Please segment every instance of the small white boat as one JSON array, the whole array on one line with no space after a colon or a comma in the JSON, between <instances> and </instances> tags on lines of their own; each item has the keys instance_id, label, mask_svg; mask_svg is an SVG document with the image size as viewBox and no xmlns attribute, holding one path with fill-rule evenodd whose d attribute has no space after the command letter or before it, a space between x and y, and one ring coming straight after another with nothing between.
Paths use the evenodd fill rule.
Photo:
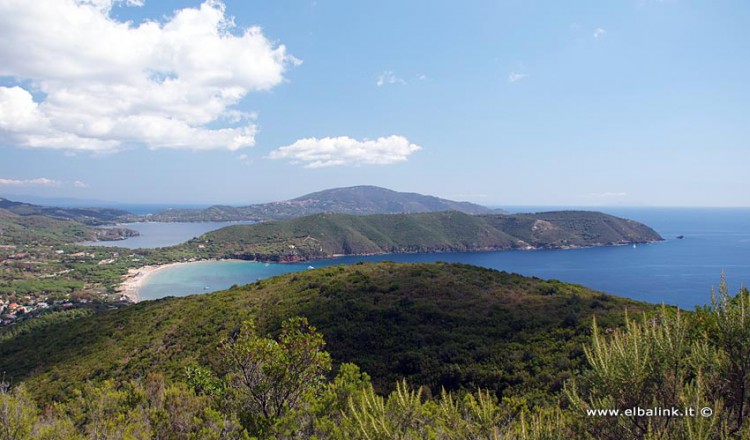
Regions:
<instances>
[{"instance_id":1,"label":"small white boat","mask_svg":"<svg viewBox=\"0 0 750 440\"><path fill-rule=\"evenodd\" d=\"M632 248L633 246L633 248L637 248L636 244L633 244Z\"/></svg>"},{"instance_id":2,"label":"small white boat","mask_svg":"<svg viewBox=\"0 0 750 440\"><path fill-rule=\"evenodd\" d=\"M311 265L310 265L306 268L309 270L313 269L315 268Z\"/></svg>"}]
</instances>

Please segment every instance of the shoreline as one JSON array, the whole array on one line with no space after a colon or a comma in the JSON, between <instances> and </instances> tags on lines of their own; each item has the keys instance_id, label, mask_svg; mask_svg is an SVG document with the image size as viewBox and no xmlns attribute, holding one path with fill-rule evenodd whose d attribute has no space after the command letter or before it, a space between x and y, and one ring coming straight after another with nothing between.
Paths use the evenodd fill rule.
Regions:
<instances>
[{"instance_id":1,"label":"shoreline","mask_svg":"<svg viewBox=\"0 0 750 440\"><path fill-rule=\"evenodd\" d=\"M122 277L124 278L117 288L117 292L128 299L131 303L138 303L140 300L139 292L146 280L155 273L159 271L167 268L189 263L178 262L176 263L172 263L160 265L150 265L137 268L128 269L128 273Z\"/></svg>"},{"instance_id":2,"label":"shoreline","mask_svg":"<svg viewBox=\"0 0 750 440\"><path fill-rule=\"evenodd\" d=\"M169 263L158 265L149 265L137 268L128 269L128 273L123 276L123 281L117 286L116 291L121 295L125 297L134 304L140 302L140 290L148 279L156 273L165 269L185 265L203 262L218 261L249 261L238 259L206 259L202 260Z\"/></svg>"},{"instance_id":3,"label":"shoreline","mask_svg":"<svg viewBox=\"0 0 750 440\"><path fill-rule=\"evenodd\" d=\"M138 303L140 299L139 291L150 277L161 270L177 266L203 262L220 261L254 262L259 263L292 264L306 263L317 260L328 260L347 257L426 253L433 254L456 252L473 252L520 251L551 250L568 250L616 246L628 246L632 244L651 244L666 241L664 239L650 241L601 244L582 246L540 247L529 246L521 248L501 249L477 249L469 251L439 251L417 252L390 252L355 254L333 254L328 256L311 259L301 259L297 261L282 261L256 260L233 258L221 259L213 258L193 261L169 263L160 265L149 265L137 268L131 268L116 289L119 294L125 297L132 303Z\"/></svg>"}]
</instances>

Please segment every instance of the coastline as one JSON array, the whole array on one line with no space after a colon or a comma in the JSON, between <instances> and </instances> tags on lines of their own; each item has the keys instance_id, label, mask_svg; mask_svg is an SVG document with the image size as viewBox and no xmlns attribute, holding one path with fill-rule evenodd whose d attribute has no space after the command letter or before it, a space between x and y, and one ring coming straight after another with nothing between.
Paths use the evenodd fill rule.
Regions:
<instances>
[{"instance_id":1,"label":"coastline","mask_svg":"<svg viewBox=\"0 0 750 440\"><path fill-rule=\"evenodd\" d=\"M148 279L154 274L165 269L185 265L209 261L248 261L237 259L207 259L201 260L182 262L177 262L158 265L149 265L137 268L128 269L128 273L123 276L123 280L116 289L119 294L125 297L132 303L138 303L140 300L140 290Z\"/></svg>"},{"instance_id":2,"label":"coastline","mask_svg":"<svg viewBox=\"0 0 750 440\"><path fill-rule=\"evenodd\" d=\"M210 261L234 261L264 263L271 262L267 260L249 260L234 258L220 259L213 258L186 262L177 262L159 265L151 265L129 269L127 274L123 276L123 280L115 290L133 303L138 303L140 299L139 291L148 279L154 274L164 269L178 266ZM276 261L277 264L304 263L315 260L328 260L343 257L369 256L380 255L425 253L436 254L451 252L470 252L517 251L552 250L566 250L616 246L627 246L633 244L646 244L659 243L665 239L649 241L596 244L585 246L579 246L535 247L531 246L515 248L479 249L464 251L448 250L420 252L386 252L355 254L333 254L329 256L319 257L312 259L304 258L297 261Z\"/></svg>"},{"instance_id":3,"label":"coastline","mask_svg":"<svg viewBox=\"0 0 750 440\"><path fill-rule=\"evenodd\" d=\"M127 298L131 303L138 303L140 300L139 291L147 279L155 273L164 269L190 263L178 262L176 263L172 263L160 265L151 265L138 268L132 268L128 270L128 274L124 275L124 279L117 288L118 293Z\"/></svg>"}]
</instances>

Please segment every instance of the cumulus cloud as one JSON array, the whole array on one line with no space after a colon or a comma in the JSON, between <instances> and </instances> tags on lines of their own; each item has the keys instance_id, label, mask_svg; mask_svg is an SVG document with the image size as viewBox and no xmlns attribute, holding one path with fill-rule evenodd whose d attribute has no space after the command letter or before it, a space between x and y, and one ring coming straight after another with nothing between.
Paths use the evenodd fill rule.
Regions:
<instances>
[{"instance_id":1,"label":"cumulus cloud","mask_svg":"<svg viewBox=\"0 0 750 440\"><path fill-rule=\"evenodd\" d=\"M87 188L90 186L83 181L77 180L73 182L73 186L77 188Z\"/></svg>"},{"instance_id":2,"label":"cumulus cloud","mask_svg":"<svg viewBox=\"0 0 750 440\"><path fill-rule=\"evenodd\" d=\"M29 179L14 179L0 178L0 186L14 186L18 187L27 186L44 186L48 187L53 186L58 186L62 185L62 182L55 180L42 177L41 178Z\"/></svg>"},{"instance_id":3,"label":"cumulus cloud","mask_svg":"<svg viewBox=\"0 0 750 440\"><path fill-rule=\"evenodd\" d=\"M250 92L268 90L281 83L286 69L301 62L287 53L285 46L275 44L264 36L259 27L238 28L226 13L224 4L217 0L208 0L198 7L181 9L161 22L147 21L137 25L118 21L109 15L113 5L139 6L142 0L4 0L0 5L0 76L15 82L13 86L0 88L0 141L15 146L72 150L113 151L127 145L145 145L151 148L224 149L235 150L254 145L257 130L253 114L239 112L234 107Z\"/></svg>"},{"instance_id":4,"label":"cumulus cloud","mask_svg":"<svg viewBox=\"0 0 750 440\"><path fill-rule=\"evenodd\" d=\"M273 159L287 159L296 164L302 163L307 168L316 168L347 165L381 165L399 162L407 160L408 156L422 148L418 145L410 143L405 137L396 135L370 140L366 139L361 141L345 136L338 137L312 138L301 139L288 146L281 147L271 152L269 157Z\"/></svg>"},{"instance_id":5,"label":"cumulus cloud","mask_svg":"<svg viewBox=\"0 0 750 440\"><path fill-rule=\"evenodd\" d=\"M515 72L511 72L509 76L508 77L508 82L511 83L521 80L527 76L527 74L519 73Z\"/></svg>"},{"instance_id":6,"label":"cumulus cloud","mask_svg":"<svg viewBox=\"0 0 750 440\"><path fill-rule=\"evenodd\" d=\"M606 34L607 33L605 29L601 28L596 28L592 36L597 39L604 37Z\"/></svg>"},{"instance_id":7,"label":"cumulus cloud","mask_svg":"<svg viewBox=\"0 0 750 440\"><path fill-rule=\"evenodd\" d=\"M376 81L376 84L379 88L385 85L402 84L407 83L401 78L397 77L393 71L385 71L379 75Z\"/></svg>"}]
</instances>

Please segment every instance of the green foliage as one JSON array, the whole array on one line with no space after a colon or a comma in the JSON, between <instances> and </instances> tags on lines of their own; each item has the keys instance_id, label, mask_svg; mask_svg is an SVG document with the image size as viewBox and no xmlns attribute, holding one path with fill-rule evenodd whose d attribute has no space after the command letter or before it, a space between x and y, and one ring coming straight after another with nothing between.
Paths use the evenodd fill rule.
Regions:
<instances>
[{"instance_id":1,"label":"green foliage","mask_svg":"<svg viewBox=\"0 0 750 440\"><path fill-rule=\"evenodd\" d=\"M83 282L75 280L55 279L50 278L40 279L34 279L14 280L9 282L0 284L0 294L14 294L19 295L33 294L39 292L43 292L48 295L53 295L57 294L68 295L84 286Z\"/></svg>"},{"instance_id":2,"label":"green foliage","mask_svg":"<svg viewBox=\"0 0 750 440\"><path fill-rule=\"evenodd\" d=\"M94 312L90 309L72 309L42 314L32 320L28 320L14 326L0 329L0 342L8 341L22 334L29 334L47 327L54 326L70 320L77 319L82 317L91 316Z\"/></svg>"},{"instance_id":3,"label":"green foliage","mask_svg":"<svg viewBox=\"0 0 750 440\"><path fill-rule=\"evenodd\" d=\"M137 232L122 228L101 229L91 227L77 221L69 219L61 219L40 215L21 216L15 215L4 215L0 214L0 243L8 245L56 245L97 240L117 240L128 236L137 235Z\"/></svg>"},{"instance_id":4,"label":"green foliage","mask_svg":"<svg viewBox=\"0 0 750 440\"><path fill-rule=\"evenodd\" d=\"M747 425L737 418L750 402L746 395L738 393L744 383L742 359L729 358L744 355L743 346L748 330L746 289L731 297L723 280L713 305L691 314L664 307L654 314L642 313L639 320L626 317L624 328L603 327L595 320L589 342L584 349L588 367L568 382L558 402L554 397L545 405L531 405L526 396L499 396L482 388L452 392L443 389L436 398L428 387L411 385L402 379L390 394L379 393L366 374L353 364L342 364L333 380L322 377L331 365L321 334L303 318L296 317L283 321L277 337L261 336L251 320L219 345L221 376L209 367L193 365L186 370L187 384L181 379L169 382L153 372L143 380L89 382L76 385L72 395L48 407L43 415L24 388L0 388L0 439L55 438L135 438L188 439L219 438L371 440L556 439L744 439L750 435ZM705 418L700 412L680 416L654 415L591 416L588 410L673 408L684 410L711 408L714 415ZM579 303L585 291L576 293Z\"/></svg>"},{"instance_id":5,"label":"green foliage","mask_svg":"<svg viewBox=\"0 0 750 440\"><path fill-rule=\"evenodd\" d=\"M226 389L224 381L215 376L211 370L199 365L190 365L185 368L185 375L187 384L199 395L205 395L214 397L218 397L223 395Z\"/></svg>"},{"instance_id":6,"label":"green foliage","mask_svg":"<svg viewBox=\"0 0 750 440\"><path fill-rule=\"evenodd\" d=\"M225 380L240 411L247 425L260 432L272 426L287 413L298 409L303 399L311 393L314 394L323 388L324 376L331 368L331 359L329 354L323 350L325 343L322 336L305 318L295 317L283 322L278 341L268 337L258 337L253 321L245 321L237 335L222 342L220 348L227 374Z\"/></svg>"},{"instance_id":7,"label":"green foliage","mask_svg":"<svg viewBox=\"0 0 750 440\"><path fill-rule=\"evenodd\" d=\"M234 257L259 260L292 261L328 257L336 255L411 252L434 252L529 248L552 248L647 242L662 239L656 232L642 224L596 212L567 211L552 213L508 215L472 215L453 211L448 212L357 216L353 215L323 213L290 220L231 226L207 233L180 246L197 252L201 249L216 257Z\"/></svg>"},{"instance_id":8,"label":"green foliage","mask_svg":"<svg viewBox=\"0 0 750 440\"><path fill-rule=\"evenodd\" d=\"M750 432L746 422L750 414L750 292L745 287L735 296L730 295L723 275L718 288L718 295L712 291L712 306L701 315L707 340L720 354L715 366L719 367L712 370L719 382L711 398L723 398L730 421L729 425L732 433L744 431Z\"/></svg>"},{"instance_id":9,"label":"green foliage","mask_svg":"<svg viewBox=\"0 0 750 440\"><path fill-rule=\"evenodd\" d=\"M8 384L4 383L0 383L0 440L16 440L31 439L35 421L38 416L37 408L31 400L26 390L22 387L17 388L11 392L8 388Z\"/></svg>"},{"instance_id":10,"label":"green foliage","mask_svg":"<svg viewBox=\"0 0 750 440\"><path fill-rule=\"evenodd\" d=\"M609 336L602 334L599 327L594 322L593 341L591 346L586 347L585 352L591 368L579 382L571 382L566 390L566 394L574 408L581 413L602 408L624 409L629 408L682 407L683 387L693 374L688 335L687 323L679 311L672 318L664 308L658 317L658 322L644 318L642 324L627 318L625 330L616 330ZM592 418L584 421L587 431L597 438L642 438L648 434L659 436L669 431L675 419L665 417L636 417Z\"/></svg>"},{"instance_id":11,"label":"green foliage","mask_svg":"<svg viewBox=\"0 0 750 440\"><path fill-rule=\"evenodd\" d=\"M722 278L718 296L714 296L713 305L690 315L664 308L653 318L643 317L640 323L628 318L625 329L603 334L595 323L591 345L585 350L590 369L578 378L568 383L565 392L571 411L571 428L592 438L607 439L675 438L702 439L747 438L750 434L746 421L750 397L747 392L750 363L750 327L748 293L745 289L732 298ZM618 409L623 411L630 408L678 408L684 411L690 407L696 414L677 417L637 415L614 417L586 417L588 411L599 409ZM714 412L711 417L700 416L699 409L708 407Z\"/></svg>"},{"instance_id":12,"label":"green foliage","mask_svg":"<svg viewBox=\"0 0 750 440\"><path fill-rule=\"evenodd\" d=\"M109 380L95 385L88 382L74 392L74 397L64 402L54 403L43 416L23 388L0 392L0 440L60 439L220 439L248 439L247 435L234 419L230 418L213 408L213 402L207 397L197 396L183 384L165 384L159 375L151 375L144 383L132 381L119 385Z\"/></svg>"},{"instance_id":13,"label":"green foliage","mask_svg":"<svg viewBox=\"0 0 750 440\"><path fill-rule=\"evenodd\" d=\"M151 301L39 329L0 343L0 370L15 380L26 380L37 397L64 397L69 384L104 378L123 380L157 370L173 380L184 377L186 367L197 364L221 371L220 353L215 350L217 335L230 335L249 317L253 318L259 334L279 334L282 321L295 316L305 316L326 336L327 348L335 364L354 362L370 375L377 391L389 391L402 377L433 392L482 388L499 395L524 395L531 405L549 401L549 395L562 389L564 381L586 365L582 348L592 315L609 328L621 324L623 309L648 310L653 306L597 293L578 286L556 282L558 294L542 293L542 280L459 264L404 264L384 263L328 267L279 277L218 293Z\"/></svg>"}]
</instances>

